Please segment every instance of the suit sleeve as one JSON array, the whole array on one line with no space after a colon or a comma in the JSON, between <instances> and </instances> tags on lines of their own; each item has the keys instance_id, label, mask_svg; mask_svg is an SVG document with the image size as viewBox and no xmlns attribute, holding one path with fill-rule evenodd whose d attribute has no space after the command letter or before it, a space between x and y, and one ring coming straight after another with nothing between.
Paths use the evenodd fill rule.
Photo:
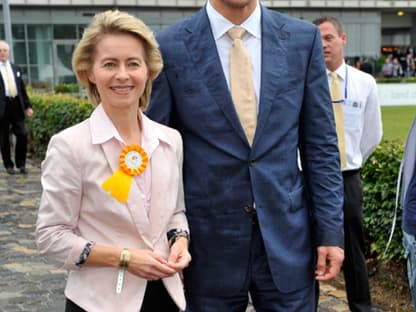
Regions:
<instances>
[{"instance_id":1,"label":"suit sleeve","mask_svg":"<svg viewBox=\"0 0 416 312\"><path fill-rule=\"evenodd\" d=\"M18 77L16 77L16 82L18 86L18 91L20 95L20 97L23 102L24 108L27 109L32 107L32 105L29 98L27 94L26 87L21 75ZM16 72L22 73L20 72L22 72L20 68L18 67L16 67Z\"/></svg>"},{"instance_id":2,"label":"suit sleeve","mask_svg":"<svg viewBox=\"0 0 416 312\"><path fill-rule=\"evenodd\" d=\"M314 238L317 246L336 246L343 247L344 243L343 228L343 183L341 174L336 132L331 100L329 93L319 29L316 28L307 71L299 130L299 147L309 203L314 226Z\"/></svg>"},{"instance_id":3,"label":"suit sleeve","mask_svg":"<svg viewBox=\"0 0 416 312\"><path fill-rule=\"evenodd\" d=\"M413 174L408 187L404 204L404 209L406 212L405 214L406 218L402 221L405 223L407 232L412 235L416 235L416 165L413 170Z\"/></svg>"}]
</instances>

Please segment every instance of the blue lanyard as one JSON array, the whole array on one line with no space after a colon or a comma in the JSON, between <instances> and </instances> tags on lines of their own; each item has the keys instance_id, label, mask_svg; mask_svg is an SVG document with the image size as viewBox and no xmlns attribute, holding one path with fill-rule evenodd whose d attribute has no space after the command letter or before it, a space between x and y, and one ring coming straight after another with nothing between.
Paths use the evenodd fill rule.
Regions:
<instances>
[{"instance_id":1,"label":"blue lanyard","mask_svg":"<svg viewBox=\"0 0 416 312\"><path fill-rule=\"evenodd\" d=\"M341 103L345 104L345 102L347 98L347 91L348 87L347 89L348 79L348 69L346 64L345 66L345 73L344 90L344 99L339 100L335 101L332 101L332 103Z\"/></svg>"},{"instance_id":2,"label":"blue lanyard","mask_svg":"<svg viewBox=\"0 0 416 312\"><path fill-rule=\"evenodd\" d=\"M345 75L344 90L344 103L347 98L347 91L348 75L348 68L346 64L345 67Z\"/></svg>"}]
</instances>

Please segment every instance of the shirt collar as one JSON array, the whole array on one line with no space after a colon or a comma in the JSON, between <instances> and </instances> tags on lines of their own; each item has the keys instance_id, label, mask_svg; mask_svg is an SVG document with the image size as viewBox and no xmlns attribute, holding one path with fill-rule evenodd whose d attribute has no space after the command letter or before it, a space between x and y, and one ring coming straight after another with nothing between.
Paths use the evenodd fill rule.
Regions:
<instances>
[{"instance_id":1,"label":"shirt collar","mask_svg":"<svg viewBox=\"0 0 416 312\"><path fill-rule=\"evenodd\" d=\"M213 35L215 40L217 40L223 36L228 30L235 26L235 25L215 10L209 1L207 1L206 9L207 13L210 23ZM245 29L249 33L253 36L260 39L261 37L261 11L260 6L258 1L256 7L252 14L239 26Z\"/></svg>"},{"instance_id":2,"label":"shirt collar","mask_svg":"<svg viewBox=\"0 0 416 312\"><path fill-rule=\"evenodd\" d=\"M125 143L121 137L113 123L104 110L100 103L94 110L90 118L92 140L92 144L101 144L114 138L124 145ZM171 145L172 143L163 131L162 132L157 126L156 128L153 121L152 121L139 110L138 117L140 119L142 127L142 144L144 149L150 154L159 144L161 142Z\"/></svg>"},{"instance_id":3,"label":"shirt collar","mask_svg":"<svg viewBox=\"0 0 416 312\"><path fill-rule=\"evenodd\" d=\"M4 68L4 69L8 67L12 68L11 67L10 62L8 61L4 62L4 63L0 61L0 68Z\"/></svg>"}]
</instances>

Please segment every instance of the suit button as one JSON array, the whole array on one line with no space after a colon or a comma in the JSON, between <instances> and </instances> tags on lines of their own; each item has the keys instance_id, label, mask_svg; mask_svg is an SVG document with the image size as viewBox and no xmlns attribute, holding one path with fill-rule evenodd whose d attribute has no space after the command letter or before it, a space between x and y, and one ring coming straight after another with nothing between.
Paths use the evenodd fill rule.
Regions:
<instances>
[{"instance_id":1,"label":"suit button","mask_svg":"<svg viewBox=\"0 0 416 312\"><path fill-rule=\"evenodd\" d=\"M244 208L245 212L250 213L250 214L255 213L255 209L253 205L248 205L244 206Z\"/></svg>"},{"instance_id":2,"label":"suit button","mask_svg":"<svg viewBox=\"0 0 416 312\"><path fill-rule=\"evenodd\" d=\"M250 159L250 165L252 166L256 164L256 160L252 159L251 161Z\"/></svg>"}]
</instances>

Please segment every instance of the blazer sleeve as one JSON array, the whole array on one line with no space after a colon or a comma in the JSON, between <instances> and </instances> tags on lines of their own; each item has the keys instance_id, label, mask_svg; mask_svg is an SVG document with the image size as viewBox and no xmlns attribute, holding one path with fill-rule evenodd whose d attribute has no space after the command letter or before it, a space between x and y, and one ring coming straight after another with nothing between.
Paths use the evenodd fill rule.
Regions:
<instances>
[{"instance_id":1,"label":"blazer sleeve","mask_svg":"<svg viewBox=\"0 0 416 312\"><path fill-rule=\"evenodd\" d=\"M75 265L88 241L75 233L77 226L81 205L82 185L81 170L76 152L73 145L61 135L54 135L49 144L45 159L42 164L42 175L41 179L43 191L41 199L36 227L36 241L40 254L45 255L64 264L64 268L69 269L78 269Z\"/></svg>"},{"instance_id":2,"label":"blazer sleeve","mask_svg":"<svg viewBox=\"0 0 416 312\"><path fill-rule=\"evenodd\" d=\"M177 159L176 165L178 172L179 179L178 180L177 194L176 208L170 222L168 226L168 231L172 229L183 229L189 231L187 219L185 213L184 191L183 184L182 168L183 166L183 144L182 139L178 131L174 130L175 137L176 157L176 161Z\"/></svg>"}]
</instances>

